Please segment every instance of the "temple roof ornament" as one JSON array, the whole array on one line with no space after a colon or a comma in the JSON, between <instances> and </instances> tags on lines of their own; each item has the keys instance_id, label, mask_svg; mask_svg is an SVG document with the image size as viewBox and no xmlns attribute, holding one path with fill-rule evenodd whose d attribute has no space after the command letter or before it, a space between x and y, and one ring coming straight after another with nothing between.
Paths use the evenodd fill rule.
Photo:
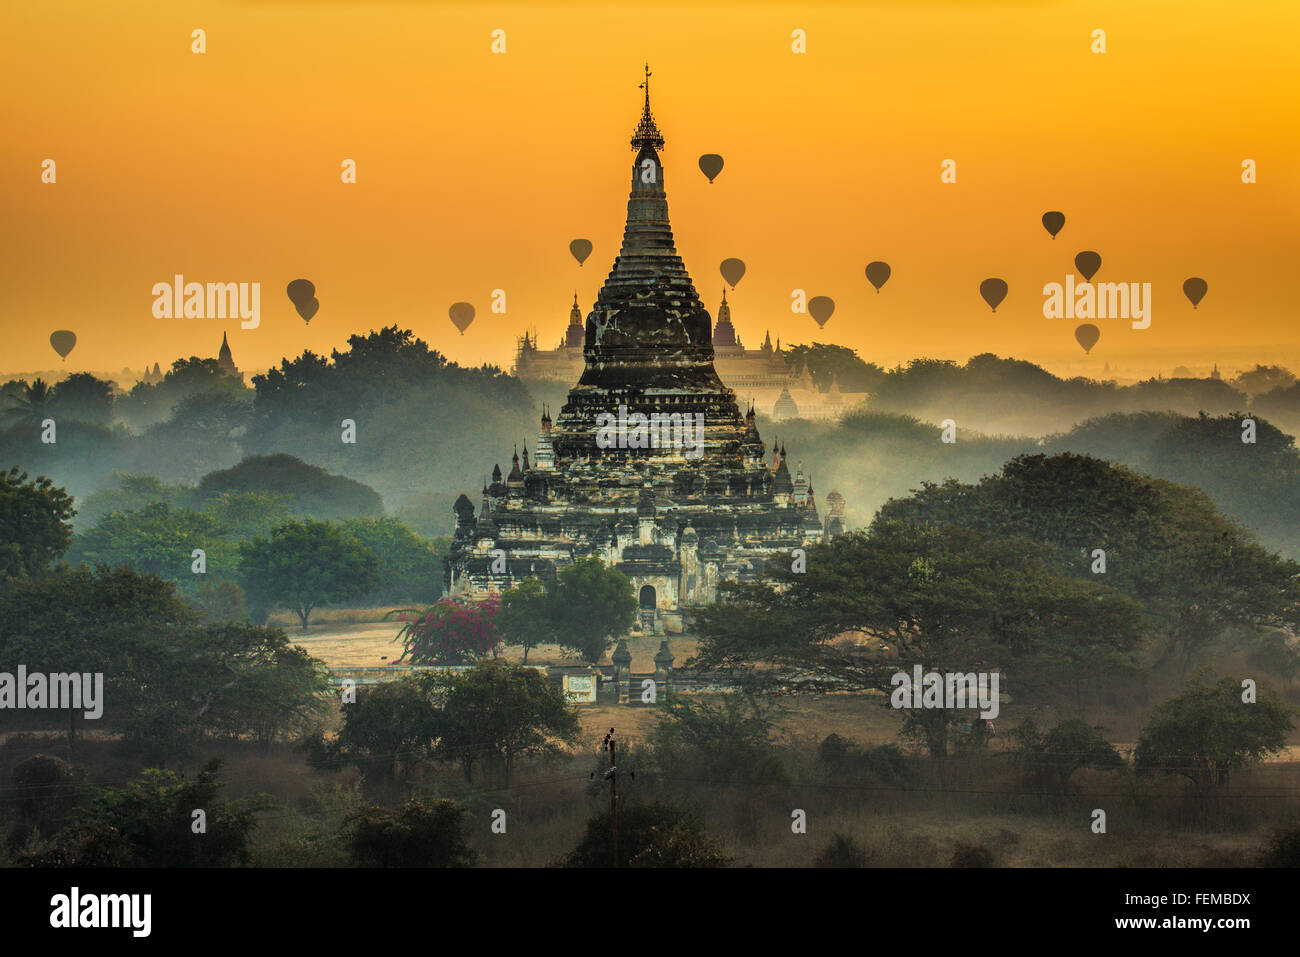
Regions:
<instances>
[{"instance_id":1,"label":"temple roof ornament","mask_svg":"<svg viewBox=\"0 0 1300 957\"><path fill-rule=\"evenodd\" d=\"M722 294L722 301L718 311L718 317L713 335L713 346L734 346L738 344L734 327L731 321L730 307L727 302L724 288Z\"/></svg>"},{"instance_id":2,"label":"temple roof ornament","mask_svg":"<svg viewBox=\"0 0 1300 957\"><path fill-rule=\"evenodd\" d=\"M664 150L664 140L655 123L650 105L649 82L651 72L647 63L645 67L645 79L639 87L644 90L644 103L643 112L638 125L631 139L631 146L633 150L639 151L648 147L656 152Z\"/></svg>"}]
</instances>

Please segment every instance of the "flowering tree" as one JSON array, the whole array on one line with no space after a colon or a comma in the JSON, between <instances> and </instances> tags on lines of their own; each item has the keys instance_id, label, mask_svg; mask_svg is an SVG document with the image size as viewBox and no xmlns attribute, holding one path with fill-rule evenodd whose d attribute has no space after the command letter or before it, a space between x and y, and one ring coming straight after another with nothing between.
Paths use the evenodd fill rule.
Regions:
<instances>
[{"instance_id":1,"label":"flowering tree","mask_svg":"<svg viewBox=\"0 0 1300 957\"><path fill-rule=\"evenodd\" d=\"M493 622L499 603L499 596L493 595L483 601L467 606L448 600L440 601L424 609L397 609L388 614L404 624L397 637L405 646L399 662L418 665L468 665L490 653L495 657L500 640Z\"/></svg>"}]
</instances>

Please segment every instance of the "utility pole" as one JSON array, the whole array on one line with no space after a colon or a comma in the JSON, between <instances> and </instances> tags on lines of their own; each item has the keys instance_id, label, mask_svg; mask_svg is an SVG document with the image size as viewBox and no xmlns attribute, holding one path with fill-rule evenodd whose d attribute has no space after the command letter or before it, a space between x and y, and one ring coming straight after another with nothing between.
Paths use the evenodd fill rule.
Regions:
<instances>
[{"instance_id":1,"label":"utility pole","mask_svg":"<svg viewBox=\"0 0 1300 957\"><path fill-rule=\"evenodd\" d=\"M617 779L616 756L616 743L614 737L614 729L610 728L604 742L608 749L610 758L610 767L606 774L610 781L611 787L611 818L612 840L612 853L613 867L618 868L618 838L617 815Z\"/></svg>"}]
</instances>

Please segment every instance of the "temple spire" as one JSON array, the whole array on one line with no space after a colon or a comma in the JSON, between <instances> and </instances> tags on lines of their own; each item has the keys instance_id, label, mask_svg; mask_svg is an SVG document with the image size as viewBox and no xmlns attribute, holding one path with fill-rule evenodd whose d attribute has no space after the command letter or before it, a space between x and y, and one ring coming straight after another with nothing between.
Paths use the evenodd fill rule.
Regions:
<instances>
[{"instance_id":1,"label":"temple spire","mask_svg":"<svg viewBox=\"0 0 1300 957\"><path fill-rule=\"evenodd\" d=\"M638 151L648 147L656 152L664 149L664 140L656 126L650 106L649 83L651 72L647 63L645 67L645 79L640 86L644 91L644 103L642 116L631 140L631 148Z\"/></svg>"}]
</instances>

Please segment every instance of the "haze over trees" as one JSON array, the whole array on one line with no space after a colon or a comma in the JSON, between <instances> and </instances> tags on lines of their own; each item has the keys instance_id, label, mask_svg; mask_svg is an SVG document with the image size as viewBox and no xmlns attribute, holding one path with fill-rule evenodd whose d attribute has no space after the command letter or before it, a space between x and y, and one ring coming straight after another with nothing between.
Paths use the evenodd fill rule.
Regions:
<instances>
[{"instance_id":1,"label":"haze over trees","mask_svg":"<svg viewBox=\"0 0 1300 957\"><path fill-rule=\"evenodd\" d=\"M1017 456L998 473L969 486L949 479L941 484L926 483L910 497L889 501L879 512L875 523L905 522L924 527L964 527L1050 546L1052 562L1060 571L1083 580L1100 581L1142 603L1148 618L1157 624L1160 659L1176 659L1185 667L1204 654L1212 641L1229 629L1254 640L1277 640L1275 630L1300 627L1300 563L1268 552L1253 536L1220 514L1203 491L1144 475L1085 455ZM1103 566L1098 566L1098 548L1104 553Z\"/></svg>"},{"instance_id":2,"label":"haze over trees","mask_svg":"<svg viewBox=\"0 0 1300 957\"><path fill-rule=\"evenodd\" d=\"M163 484L188 483L237 467L247 472L246 491L291 496L296 477L269 468L262 488L248 457L288 455L364 485L382 497L345 516L318 505L295 513L323 520L390 513L425 539L451 533L451 505L459 494L479 487L494 463L507 462L510 448L534 442L541 399L562 401L562 390L539 384L531 395L522 383L491 365L471 370L454 364L408 331L393 326L350 337L346 347L327 356L304 352L244 384L219 372L215 359L178 359L162 382L111 395L110 416L105 419L105 381L84 376L46 387L34 406L22 397L36 384L11 381L2 390L19 415L0 429L0 462L49 476L77 497L77 503L115 483L113 472L153 477ZM963 363L922 358L886 371L840 345L815 343L785 347L793 369L806 366L819 389L836 379L842 390L866 389L870 403L839 422L798 423L798 442L791 445L783 425L760 419L760 428L769 441L782 435L821 493L835 487L847 497L850 527L865 525L877 506L926 480L975 480L1017 454L1044 449L1107 454L1087 442L1099 436L1084 421L1112 415L1130 416L1103 426L1124 455L1114 460L1177 481L1203 485L1227 513L1257 531L1268 545L1300 557L1300 508L1289 497L1284 521L1271 524L1246 489L1260 486L1241 472L1260 470L1263 483L1284 492L1295 477L1276 461L1222 454L1206 461L1200 473L1163 466L1163 453L1151 454L1136 441L1152 415L1172 428L1177 416L1240 417L1254 411L1262 429L1269 418L1292 433L1300 429L1300 389L1283 369L1262 365L1227 382L1213 379L1158 378L1128 386L1098 379L1060 378L1031 363L984 353ZM56 410L59 443L41 444L38 426L49 410ZM957 422L958 443L947 446L936 441L937 424L948 417ZM345 418L356 424L356 444L341 441ZM78 525L94 524L96 509L87 509Z\"/></svg>"},{"instance_id":3,"label":"haze over trees","mask_svg":"<svg viewBox=\"0 0 1300 957\"><path fill-rule=\"evenodd\" d=\"M807 549L807 572L795 573L783 562L769 565L774 584L724 584L720 603L696 611L700 666L729 669L740 681L781 690L891 689L890 677L917 664L941 672L1014 672L1021 698L1041 703L1094 694L1104 684L1150 668L1186 668L1226 642L1272 648L1279 654L1295 656L1286 638L1300 626L1300 564L1269 552L1213 508L1205 494L1081 455L1023 456L973 486L950 480L886 504L868 530ZM936 757L944 755L957 710L905 711L903 733L917 736Z\"/></svg>"},{"instance_id":4,"label":"haze over trees","mask_svg":"<svg viewBox=\"0 0 1300 957\"><path fill-rule=\"evenodd\" d=\"M1094 676L1125 669L1145 633L1140 606L1110 586L1068 575L1054 565L1049 549L1021 540L949 525L921 527L896 521L878 521L866 532L853 533L807 549L807 571L796 574L787 563L769 565L775 583L726 583L719 603L696 610L692 620L699 634L698 665L727 669L734 679L756 687L790 691L882 691L888 704L893 675L921 663L927 670L955 673L1009 671L1057 682L1082 669ZM905 732L919 737L934 756L946 755L951 725L970 716L955 709L922 709L905 711Z\"/></svg>"}]
</instances>

